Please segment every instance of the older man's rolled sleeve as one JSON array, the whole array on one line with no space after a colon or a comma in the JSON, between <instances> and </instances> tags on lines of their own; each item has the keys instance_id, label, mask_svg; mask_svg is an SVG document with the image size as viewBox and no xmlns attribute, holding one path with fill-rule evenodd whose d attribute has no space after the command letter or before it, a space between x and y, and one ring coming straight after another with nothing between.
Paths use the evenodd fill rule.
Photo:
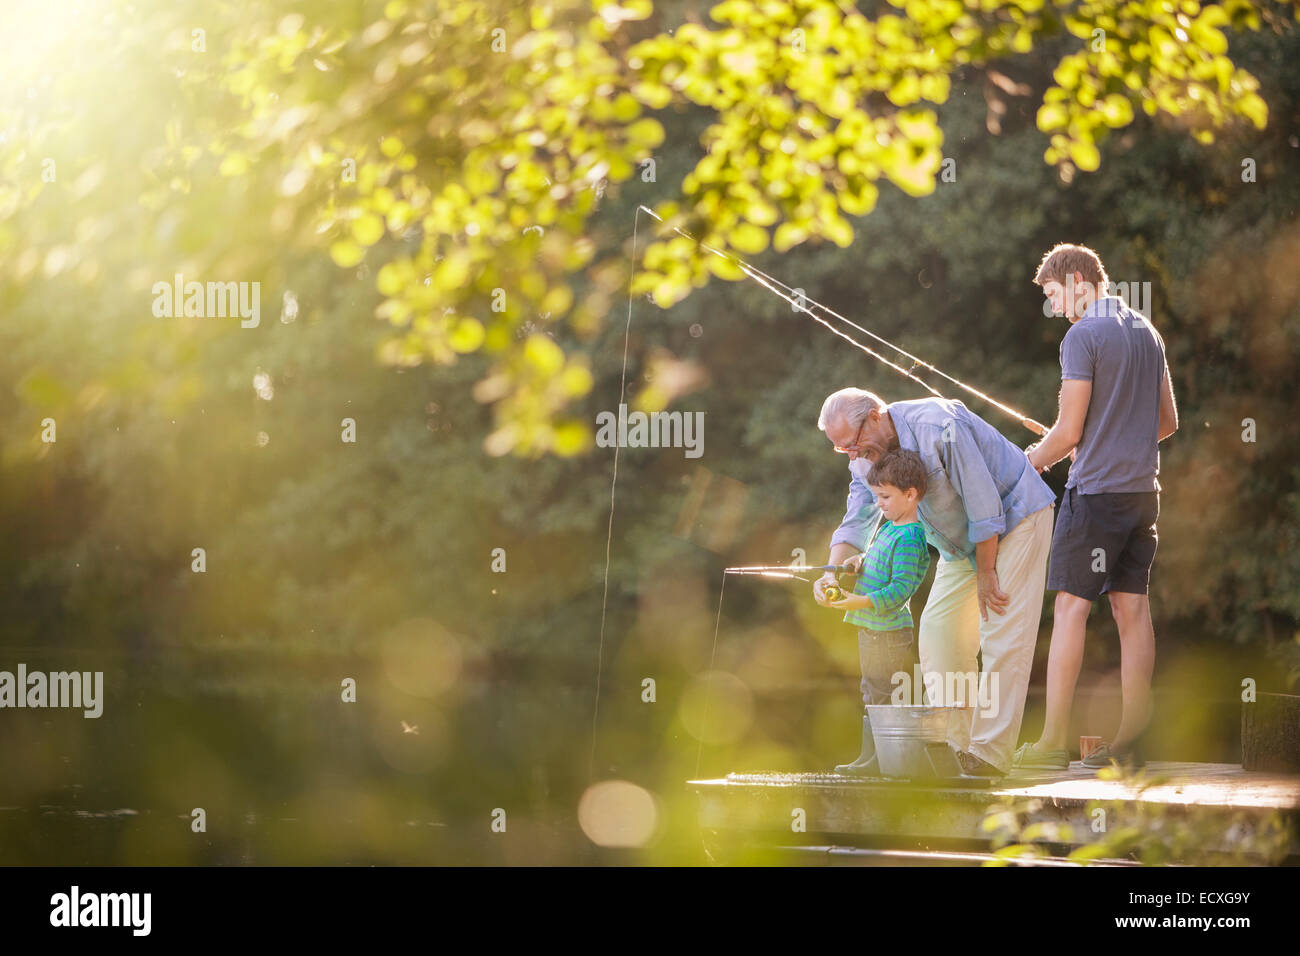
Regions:
<instances>
[{"instance_id":1,"label":"older man's rolled sleeve","mask_svg":"<svg viewBox=\"0 0 1300 956\"><path fill-rule=\"evenodd\" d=\"M990 538L1001 535L1006 531L1004 515L997 518L968 522L970 540L973 544L977 544Z\"/></svg>"},{"instance_id":2,"label":"older man's rolled sleeve","mask_svg":"<svg viewBox=\"0 0 1300 956\"><path fill-rule=\"evenodd\" d=\"M969 429L959 423L952 431L952 440L946 443L948 455L947 472L951 482L961 499L967 516L969 539L973 545L1006 532L1006 517L999 491L982 453Z\"/></svg>"},{"instance_id":3,"label":"older man's rolled sleeve","mask_svg":"<svg viewBox=\"0 0 1300 956\"><path fill-rule=\"evenodd\" d=\"M851 480L844 519L832 536L830 547L846 542L860 551L864 551L868 542L868 537L878 518L879 510L874 497L869 488L861 479L854 475Z\"/></svg>"}]
</instances>

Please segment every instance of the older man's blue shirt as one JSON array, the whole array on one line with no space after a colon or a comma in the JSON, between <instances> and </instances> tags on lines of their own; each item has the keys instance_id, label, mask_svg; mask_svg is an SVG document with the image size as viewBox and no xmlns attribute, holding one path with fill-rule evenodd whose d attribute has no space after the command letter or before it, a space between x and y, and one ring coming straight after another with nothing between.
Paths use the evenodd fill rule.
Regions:
<instances>
[{"instance_id":1,"label":"older man's blue shirt","mask_svg":"<svg viewBox=\"0 0 1300 956\"><path fill-rule=\"evenodd\" d=\"M901 448L918 452L926 466L928 489L918 508L918 516L926 532L927 541L937 549L945 560L974 559L975 545L994 536L1001 537L1016 527L1024 518L1054 503L1055 495L1029 463L1024 451L957 400L929 398L889 404L888 409ZM852 474L845 516L830 544L847 542L862 551L880 514L874 496L865 480L872 464L862 457L848 465Z\"/></svg>"}]
</instances>

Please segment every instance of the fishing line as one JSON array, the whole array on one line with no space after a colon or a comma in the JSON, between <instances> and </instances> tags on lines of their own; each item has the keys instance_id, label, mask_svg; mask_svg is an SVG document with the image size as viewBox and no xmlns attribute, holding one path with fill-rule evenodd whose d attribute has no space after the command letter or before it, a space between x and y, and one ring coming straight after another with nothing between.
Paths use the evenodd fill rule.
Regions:
<instances>
[{"instance_id":1,"label":"fishing line","mask_svg":"<svg viewBox=\"0 0 1300 956\"><path fill-rule=\"evenodd\" d=\"M594 770L597 741L597 728L603 659L603 642L605 633L612 537L615 509L615 493L618 469L619 443L614 442L613 476L611 481L610 500L601 620L598 649L598 658L593 715L591 750L589 760L589 781L594 781ZM620 405L624 404L633 297L631 289L632 279L635 275L637 232L640 211L646 207L639 206L634 217L634 231L632 247L632 274L629 278L629 293L620 390Z\"/></svg>"},{"instance_id":2,"label":"fishing line","mask_svg":"<svg viewBox=\"0 0 1300 956\"><path fill-rule=\"evenodd\" d=\"M705 733L708 724L709 708L711 697L706 686L704 690L704 701L701 724L698 736L697 759L694 777L698 780L700 770ZM725 586L728 574L724 571L720 590L715 622L715 629L708 671L706 673L712 675L714 671L714 664L718 639Z\"/></svg>"},{"instance_id":3,"label":"fishing line","mask_svg":"<svg viewBox=\"0 0 1300 956\"><path fill-rule=\"evenodd\" d=\"M855 323L803 293L799 293L799 301L781 291L776 285L794 294L794 289L737 257L724 253L677 227L670 227L678 234L694 242L707 251L735 264L747 276L791 305L793 309L804 313L859 349L918 384L937 397L943 397L940 392L911 372L918 368L924 368L931 371L1014 418L1031 431L1041 436L1048 432L1046 426L939 369L879 335ZM836 328L806 307L803 302L810 303L829 315L877 341L912 361L911 369L905 369ZM638 213L643 210L661 223L668 225L659 215L642 205L638 209Z\"/></svg>"}]
</instances>

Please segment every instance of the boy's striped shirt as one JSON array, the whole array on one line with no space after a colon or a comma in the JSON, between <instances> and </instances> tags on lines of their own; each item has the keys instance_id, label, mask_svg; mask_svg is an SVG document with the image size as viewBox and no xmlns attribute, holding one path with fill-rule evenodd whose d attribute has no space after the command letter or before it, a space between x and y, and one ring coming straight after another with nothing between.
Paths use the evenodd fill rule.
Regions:
<instances>
[{"instance_id":1,"label":"boy's striped shirt","mask_svg":"<svg viewBox=\"0 0 1300 956\"><path fill-rule=\"evenodd\" d=\"M849 610L845 615L844 622L873 630L884 631L910 628L914 625L909 606L910 599L924 579L930 564L924 528L918 520L901 526L886 521L882 523L866 553L853 593L870 597L875 606L874 610L866 608Z\"/></svg>"}]
</instances>

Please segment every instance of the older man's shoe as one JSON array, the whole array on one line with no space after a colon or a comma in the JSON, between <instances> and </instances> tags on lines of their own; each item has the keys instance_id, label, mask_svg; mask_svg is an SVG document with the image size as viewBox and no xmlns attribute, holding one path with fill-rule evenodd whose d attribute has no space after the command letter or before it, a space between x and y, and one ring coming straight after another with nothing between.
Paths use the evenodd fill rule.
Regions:
<instances>
[{"instance_id":1,"label":"older man's shoe","mask_svg":"<svg viewBox=\"0 0 1300 956\"><path fill-rule=\"evenodd\" d=\"M995 778L1005 776L1004 772L973 754L963 751L957 751L956 756L964 774L971 776Z\"/></svg>"}]
</instances>

